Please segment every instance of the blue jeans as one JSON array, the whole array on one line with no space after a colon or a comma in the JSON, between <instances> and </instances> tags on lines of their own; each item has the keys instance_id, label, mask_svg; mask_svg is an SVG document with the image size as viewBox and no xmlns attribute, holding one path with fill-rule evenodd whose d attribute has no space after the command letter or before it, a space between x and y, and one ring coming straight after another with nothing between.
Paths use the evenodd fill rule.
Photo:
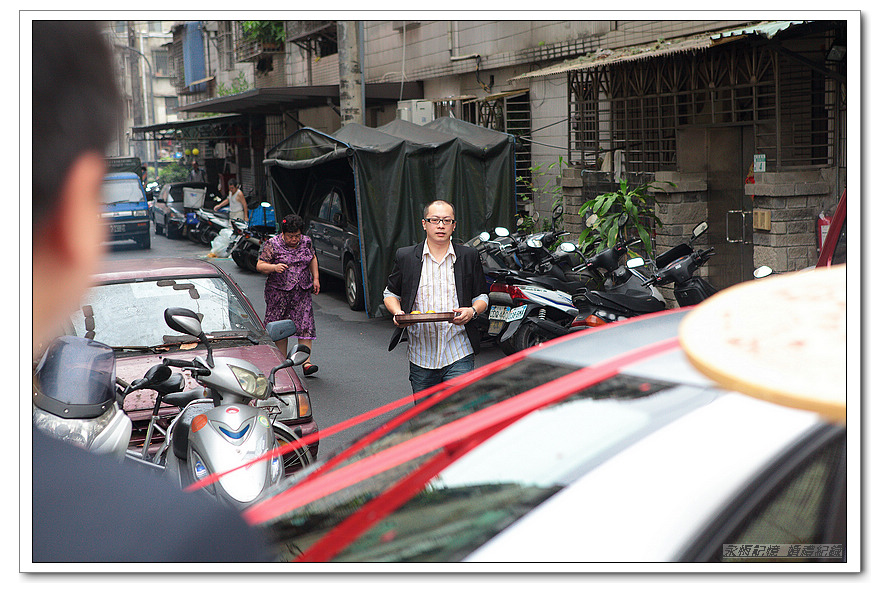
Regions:
<instances>
[{"instance_id":1,"label":"blue jeans","mask_svg":"<svg viewBox=\"0 0 880 593\"><path fill-rule=\"evenodd\" d=\"M437 369L427 369L410 363L410 373L409 377L413 390L413 394L443 382L447 380L464 374L474 369L474 354L470 354L444 367Z\"/></svg>"}]
</instances>

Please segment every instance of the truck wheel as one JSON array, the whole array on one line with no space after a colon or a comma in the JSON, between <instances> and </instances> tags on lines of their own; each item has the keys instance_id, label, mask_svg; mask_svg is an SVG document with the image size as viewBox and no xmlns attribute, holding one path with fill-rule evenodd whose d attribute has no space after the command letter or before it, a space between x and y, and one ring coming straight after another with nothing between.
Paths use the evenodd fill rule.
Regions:
<instances>
[{"instance_id":1,"label":"truck wheel","mask_svg":"<svg viewBox=\"0 0 880 593\"><path fill-rule=\"evenodd\" d=\"M346 265L345 271L344 284L346 299L351 310L359 311L364 309L363 282L362 284L360 271L357 266L353 261L349 261Z\"/></svg>"}]
</instances>

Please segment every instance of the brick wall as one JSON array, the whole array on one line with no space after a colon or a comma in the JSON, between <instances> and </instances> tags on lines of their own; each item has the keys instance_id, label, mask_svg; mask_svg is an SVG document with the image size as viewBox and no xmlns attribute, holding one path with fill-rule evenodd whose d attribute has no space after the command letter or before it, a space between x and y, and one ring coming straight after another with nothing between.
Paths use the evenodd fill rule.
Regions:
<instances>
[{"instance_id":1,"label":"brick wall","mask_svg":"<svg viewBox=\"0 0 880 593\"><path fill-rule=\"evenodd\" d=\"M772 173L759 173L755 175L755 183L746 185L746 194L752 196L755 209L770 211L770 231L754 229L754 266L768 265L776 271L783 272L799 270L816 264L818 254L816 224L819 213L824 210L830 217L840 197L833 195L833 184L828 180L830 171L815 170L811 171Z\"/></svg>"}]
</instances>

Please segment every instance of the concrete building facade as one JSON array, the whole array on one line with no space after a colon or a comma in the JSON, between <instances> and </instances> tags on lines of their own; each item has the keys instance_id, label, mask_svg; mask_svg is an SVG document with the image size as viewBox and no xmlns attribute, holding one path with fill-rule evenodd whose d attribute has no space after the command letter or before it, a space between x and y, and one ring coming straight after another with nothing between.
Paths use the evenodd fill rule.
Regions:
<instances>
[{"instance_id":1,"label":"concrete building facade","mask_svg":"<svg viewBox=\"0 0 880 593\"><path fill-rule=\"evenodd\" d=\"M193 116L211 121L191 136L203 145L202 154L218 161L207 168L237 175L258 194L263 188L262 157L269 148L303 126L332 134L340 125L340 56L355 52L365 96L362 123L375 128L399 117L417 122L448 115L513 134L517 139L517 170L521 176L519 209L544 220L562 194L567 224L574 235L584 228L577 209L590 197L613 188L622 176L636 182L667 182L653 195L662 225L654 230L659 251L680 241L699 220L709 219L711 232L704 240L719 251L707 272L720 287L745 279L755 266L766 264L784 272L813 264L817 253L815 223L820 211L831 213L846 184L846 21L356 21L358 47L345 47L336 21L276 21L272 36L258 38L251 32L268 22L208 21L171 24L171 67L179 98L179 121L168 129L178 136L196 129ZM529 190L531 168L561 160L565 169L547 192ZM143 139L163 133L158 125L141 129ZM197 37L201 56L194 62L192 39Z\"/></svg>"}]
</instances>

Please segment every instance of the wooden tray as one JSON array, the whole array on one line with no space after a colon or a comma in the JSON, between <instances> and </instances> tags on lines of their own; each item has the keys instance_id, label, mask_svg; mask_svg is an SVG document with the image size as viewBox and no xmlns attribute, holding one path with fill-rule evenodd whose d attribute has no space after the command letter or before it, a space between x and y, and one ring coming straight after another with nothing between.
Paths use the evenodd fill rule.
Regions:
<instances>
[{"instance_id":1,"label":"wooden tray","mask_svg":"<svg viewBox=\"0 0 880 593\"><path fill-rule=\"evenodd\" d=\"M398 323L402 323L411 324L415 323L436 322L451 321L455 316L455 312L441 312L439 313L402 314L395 317Z\"/></svg>"},{"instance_id":2,"label":"wooden tray","mask_svg":"<svg viewBox=\"0 0 880 593\"><path fill-rule=\"evenodd\" d=\"M817 412L836 422L846 423L847 354L846 333L846 266L842 266L785 274L739 284L720 292L695 308L682 322L679 337L682 348L695 367L723 386L755 397L788 406Z\"/></svg>"}]
</instances>

